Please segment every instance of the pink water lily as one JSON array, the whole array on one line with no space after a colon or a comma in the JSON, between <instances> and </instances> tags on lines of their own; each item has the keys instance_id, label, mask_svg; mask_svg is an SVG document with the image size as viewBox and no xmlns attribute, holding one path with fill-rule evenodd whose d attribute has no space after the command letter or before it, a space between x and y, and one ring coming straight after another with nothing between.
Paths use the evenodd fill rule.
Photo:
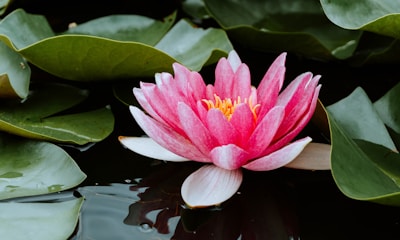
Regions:
<instances>
[{"instance_id":1,"label":"pink water lily","mask_svg":"<svg viewBox=\"0 0 400 240\"><path fill-rule=\"evenodd\" d=\"M184 182L181 189L182 197L189 207L204 207L222 203L236 193L242 182L242 168L255 171L263 171L272 170L286 165L296 158L312 139L307 137L291 142L306 125L314 113L320 89L318 82L321 76L314 76L309 72L301 74L282 91L281 90L284 81L286 53L282 53L272 64L256 89L251 84L249 67L242 62L235 51L231 51L228 57L220 59L216 67L214 85L206 85L199 73L191 71L177 63L173 64L174 76L168 73L159 73L155 75L156 84L143 82L132 91L145 112L131 105L130 110L137 123L149 137L119 137L120 142L130 149L145 156L168 161L196 161L206 163L205 165L190 175Z\"/></svg>"}]
</instances>

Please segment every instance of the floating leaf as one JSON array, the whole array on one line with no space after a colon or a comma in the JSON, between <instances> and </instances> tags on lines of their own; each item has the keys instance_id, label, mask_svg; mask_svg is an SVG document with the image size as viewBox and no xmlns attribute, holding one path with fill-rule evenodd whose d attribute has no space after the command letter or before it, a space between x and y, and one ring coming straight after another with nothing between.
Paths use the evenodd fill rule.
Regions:
<instances>
[{"instance_id":1,"label":"floating leaf","mask_svg":"<svg viewBox=\"0 0 400 240\"><path fill-rule=\"evenodd\" d=\"M361 88L357 88L351 95L327 108L331 130L332 146L331 164L333 176L340 190L348 197L360 200L372 201L377 203L400 206L400 171L400 157L393 142L380 117L366 94Z\"/></svg>"},{"instance_id":2,"label":"floating leaf","mask_svg":"<svg viewBox=\"0 0 400 240\"><path fill-rule=\"evenodd\" d=\"M66 152L56 145L49 143L17 138L17 137L0 133L0 199L4 199L25 196L29 196L49 193L61 191L75 186L81 183L86 177L73 160Z\"/></svg>"},{"instance_id":3,"label":"floating leaf","mask_svg":"<svg viewBox=\"0 0 400 240\"><path fill-rule=\"evenodd\" d=\"M170 29L174 22L176 17L176 12L163 19L163 21L159 21L142 16L134 15L114 15L98 18L76 26L71 28L62 34L75 34L90 35L122 41L132 41L144 43L150 45L155 45L166 33Z\"/></svg>"},{"instance_id":4,"label":"floating leaf","mask_svg":"<svg viewBox=\"0 0 400 240\"><path fill-rule=\"evenodd\" d=\"M54 203L22 203L10 202L0 203L0 231L3 239L23 240L27 239L36 240L65 240L72 234L78 221L79 211L83 202L83 198Z\"/></svg>"},{"instance_id":5,"label":"floating leaf","mask_svg":"<svg viewBox=\"0 0 400 240\"><path fill-rule=\"evenodd\" d=\"M398 84L394 87L382 97L377 101L374 104L374 106L379 115L385 124L396 132L400 134L400 117L399 119L400 113L400 84Z\"/></svg>"},{"instance_id":6,"label":"floating leaf","mask_svg":"<svg viewBox=\"0 0 400 240\"><path fill-rule=\"evenodd\" d=\"M0 15L4 14L4 13L7 9L7 7L14 1L12 0L0 0Z\"/></svg>"},{"instance_id":7,"label":"floating leaf","mask_svg":"<svg viewBox=\"0 0 400 240\"><path fill-rule=\"evenodd\" d=\"M12 50L2 42L0 42L0 98L14 98L16 97L23 98L27 97L29 90L30 76L31 72L30 68L25 60L19 54Z\"/></svg>"},{"instance_id":8,"label":"floating leaf","mask_svg":"<svg viewBox=\"0 0 400 240\"><path fill-rule=\"evenodd\" d=\"M54 36L42 16L27 14L20 8L1 21L0 39L20 53L31 63L52 74L65 79L85 81L152 76L157 72L172 71L172 63L179 62L194 70L199 70L205 64L213 63L233 49L224 31L210 28L205 30L193 26L185 20L180 20L154 47L145 43L132 41L118 41L111 38L107 38L90 35L72 34L65 34ZM138 35L148 33L153 25L142 26ZM15 25L22 25L21 31L15 31ZM147 39L141 38L142 40L155 42L155 38ZM109 17L107 21L112 21L113 17ZM100 31L99 36L106 33ZM113 35L107 32L107 36ZM118 39L119 33L115 33ZM161 37L157 33L157 38Z\"/></svg>"},{"instance_id":9,"label":"floating leaf","mask_svg":"<svg viewBox=\"0 0 400 240\"><path fill-rule=\"evenodd\" d=\"M342 28L356 30L365 30L396 38L400 38L400 33L398 30L400 27L400 2L391 0L382 0L378 1L372 0L357 1L337 0L320 0L321 4L326 15L331 21Z\"/></svg>"},{"instance_id":10,"label":"floating leaf","mask_svg":"<svg viewBox=\"0 0 400 240\"><path fill-rule=\"evenodd\" d=\"M305 0L293 1L288 0L284 1L259 1L255 0L238 2L233 0L226 1L218 0L206 0L204 1L209 12L228 33L230 36L244 45L249 46L257 50L266 51L288 51L298 53L312 58L329 59L345 59L352 56L362 32L345 30L333 24L327 19L318 2Z\"/></svg>"},{"instance_id":11,"label":"floating leaf","mask_svg":"<svg viewBox=\"0 0 400 240\"><path fill-rule=\"evenodd\" d=\"M46 84L33 91L26 101L20 102L11 100L2 102L0 109L0 130L25 137L60 142L81 144L85 144L89 142L97 142L102 140L112 132L114 125L114 118L110 109L104 108L87 112L61 115L57 114L78 104L84 100L87 96L86 92L74 87L65 85Z\"/></svg>"}]
</instances>

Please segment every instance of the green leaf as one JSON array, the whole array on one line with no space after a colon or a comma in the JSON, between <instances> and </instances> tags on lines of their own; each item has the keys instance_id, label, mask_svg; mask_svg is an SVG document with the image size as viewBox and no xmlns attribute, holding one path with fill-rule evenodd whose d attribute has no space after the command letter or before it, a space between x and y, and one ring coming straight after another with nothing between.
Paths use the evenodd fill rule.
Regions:
<instances>
[{"instance_id":1,"label":"green leaf","mask_svg":"<svg viewBox=\"0 0 400 240\"><path fill-rule=\"evenodd\" d=\"M31 72L30 68L27 63L23 57L11 49L2 42L0 42L0 98L14 98L16 97L23 98L27 97L29 90L30 76Z\"/></svg>"},{"instance_id":2,"label":"green leaf","mask_svg":"<svg viewBox=\"0 0 400 240\"><path fill-rule=\"evenodd\" d=\"M395 131L395 132L400 133L400 104L399 106L400 100L400 84L398 84L394 87L382 97L377 101L373 104L380 117L386 125Z\"/></svg>"},{"instance_id":3,"label":"green leaf","mask_svg":"<svg viewBox=\"0 0 400 240\"><path fill-rule=\"evenodd\" d=\"M23 240L27 239L36 240L63 240L68 239L73 232L77 223L80 209L84 200L83 198L82 198L72 200L54 203L18 203L12 202L0 203L0 231L3 239Z\"/></svg>"},{"instance_id":4,"label":"green leaf","mask_svg":"<svg viewBox=\"0 0 400 240\"><path fill-rule=\"evenodd\" d=\"M332 148L331 162L332 168L332 173L336 183L341 191L347 196L354 199L376 202L382 204L400 206L400 157L392 140L383 122L366 94L361 88L357 88L352 94L327 108L328 112L328 117L331 130Z\"/></svg>"},{"instance_id":5,"label":"green leaf","mask_svg":"<svg viewBox=\"0 0 400 240\"><path fill-rule=\"evenodd\" d=\"M14 136L0 133L0 199L5 199L17 197L44 194L61 191L75 186L81 183L86 177L73 160L64 150L54 144L18 138Z\"/></svg>"},{"instance_id":6,"label":"green leaf","mask_svg":"<svg viewBox=\"0 0 400 240\"><path fill-rule=\"evenodd\" d=\"M173 62L179 62L193 70L200 70L203 65L214 63L222 56L226 56L229 51L233 49L224 31L210 28L206 30L197 28L184 20L179 21L155 46L140 42L130 41L120 41L108 38L89 35L71 34L66 34L55 36L48 27L48 23L44 21L42 16L28 14L21 10L17 10L5 18L0 24L0 40L11 46L31 63L52 74L65 79L84 81L97 80L104 80L152 76L157 72L171 71ZM147 27L143 26L138 30L137 35L144 34L158 30L151 25ZM154 42L160 37L159 33L150 38L142 40ZM22 29L16 33L15 28L16 24L22 24ZM100 32L100 35L114 35L110 33ZM112 21L112 17L109 18L100 21ZM137 25L133 25L133 28L139 29ZM107 28L112 28L110 22ZM122 26L117 22L117 28ZM116 34L120 37L118 30ZM24 33L23 37L20 32Z\"/></svg>"},{"instance_id":7,"label":"green leaf","mask_svg":"<svg viewBox=\"0 0 400 240\"><path fill-rule=\"evenodd\" d=\"M400 60L399 56L400 54L400 45L399 40L389 37L372 33L368 34L364 33L362 39L361 37L359 48L357 48L356 52L349 60L348 58L348 63L354 66L359 66L369 64L399 64Z\"/></svg>"},{"instance_id":8,"label":"green leaf","mask_svg":"<svg viewBox=\"0 0 400 240\"><path fill-rule=\"evenodd\" d=\"M166 33L171 27L175 21L176 15L176 11L174 13L168 16L161 21L156 20L142 16L134 15L114 15L98 18L76 26L71 28L62 34L77 34L97 36L121 41L132 41L144 43L150 45L155 45Z\"/></svg>"},{"instance_id":9,"label":"green leaf","mask_svg":"<svg viewBox=\"0 0 400 240\"><path fill-rule=\"evenodd\" d=\"M226 1L220 0L204 0L206 6L211 16L216 19L221 26L228 31L229 36L246 46L250 46L254 49L264 51L288 51L298 53L310 57L324 59L345 59L351 57L358 44L361 32L345 30L333 24L327 19L318 2L302 0L296 1L284 0L286 1L260 1L254 0L237 2L233 0Z\"/></svg>"},{"instance_id":10,"label":"green leaf","mask_svg":"<svg viewBox=\"0 0 400 240\"><path fill-rule=\"evenodd\" d=\"M106 108L79 113L72 113L62 115L58 114L78 104L87 98L87 93L75 87L64 85L46 84L35 90L30 94L26 101L21 102L17 101L4 101L0 107L0 130L24 137L51 141L68 143L85 144L89 142L97 142L102 140L108 136L112 131L114 126L114 118L110 109Z\"/></svg>"},{"instance_id":11,"label":"green leaf","mask_svg":"<svg viewBox=\"0 0 400 240\"><path fill-rule=\"evenodd\" d=\"M54 33L52 30L45 17L41 15L27 14L23 9L18 9L7 15L4 19L0 21L0 40L4 41L9 47L13 47L15 49L21 49L34 43L42 40L46 38L53 37ZM15 31L17 26L19 31Z\"/></svg>"},{"instance_id":12,"label":"green leaf","mask_svg":"<svg viewBox=\"0 0 400 240\"><path fill-rule=\"evenodd\" d=\"M197 18L198 20L202 19L206 19L210 17L206 9L205 10L205 5L203 0L186 0L182 2L182 10L187 14L193 17L193 18Z\"/></svg>"},{"instance_id":13,"label":"green leaf","mask_svg":"<svg viewBox=\"0 0 400 240\"><path fill-rule=\"evenodd\" d=\"M400 2L391 0L382 0L378 1L372 0L357 1L337 0L320 0L321 4L326 15L332 22L341 27L346 29L371 31L383 35L390 36L396 38L400 38L400 33L398 30L400 27Z\"/></svg>"},{"instance_id":14,"label":"green leaf","mask_svg":"<svg viewBox=\"0 0 400 240\"><path fill-rule=\"evenodd\" d=\"M381 118L369 99L363 88L358 87L349 96L330 106L327 109L331 116L340 125L350 138L355 139L362 139L382 145L390 149L395 149L394 144Z\"/></svg>"},{"instance_id":15,"label":"green leaf","mask_svg":"<svg viewBox=\"0 0 400 240\"><path fill-rule=\"evenodd\" d=\"M12 0L0 0L0 15L3 15L7 9L7 7L14 1Z\"/></svg>"},{"instance_id":16,"label":"green leaf","mask_svg":"<svg viewBox=\"0 0 400 240\"><path fill-rule=\"evenodd\" d=\"M205 29L197 28L185 20L181 20L173 27L155 47L156 48L174 57L176 61L181 63L190 69L196 71L201 69L203 65L207 65L218 61L222 57L226 56L228 52L234 49L224 31L223 30L212 28Z\"/></svg>"}]
</instances>

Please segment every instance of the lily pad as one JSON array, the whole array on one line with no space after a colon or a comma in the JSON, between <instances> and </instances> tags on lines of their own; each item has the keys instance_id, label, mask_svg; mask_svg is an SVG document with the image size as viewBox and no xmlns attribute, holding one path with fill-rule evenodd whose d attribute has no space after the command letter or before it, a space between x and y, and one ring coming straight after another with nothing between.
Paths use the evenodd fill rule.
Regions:
<instances>
[{"instance_id":1,"label":"lily pad","mask_svg":"<svg viewBox=\"0 0 400 240\"><path fill-rule=\"evenodd\" d=\"M233 0L226 1L220 0L204 0L206 7L210 14L228 33L233 38L244 45L257 50L266 51L287 51L296 53L313 58L326 59L344 59L349 58L357 47L361 32L345 30L333 24L327 19L318 2L302 0L294 1L287 0L283 1L260 1L254 0L237 2Z\"/></svg>"},{"instance_id":2,"label":"lily pad","mask_svg":"<svg viewBox=\"0 0 400 240\"><path fill-rule=\"evenodd\" d=\"M320 0L321 4L326 15L332 22L341 27L346 29L371 31L383 35L390 36L396 38L400 38L400 33L398 30L400 27L400 2L391 0L382 0L378 1L372 0L357 1L337 0Z\"/></svg>"},{"instance_id":3,"label":"lily pad","mask_svg":"<svg viewBox=\"0 0 400 240\"><path fill-rule=\"evenodd\" d=\"M114 118L111 110L105 107L100 109L77 113L73 113L61 115L60 113L76 105L85 100L87 96L87 92L71 86L65 85L48 84L40 86L37 90L33 90L26 100L22 102L13 100L3 101L0 107L0 130L24 137L66 143L85 144L89 142L97 142L102 140L108 136L112 131L114 126Z\"/></svg>"},{"instance_id":4,"label":"lily pad","mask_svg":"<svg viewBox=\"0 0 400 240\"><path fill-rule=\"evenodd\" d=\"M155 45L166 33L171 27L175 21L176 17L176 11L174 13L166 17L161 21L138 15L112 15L94 19L85 23L77 25L76 27L72 27L62 34L76 34L89 35L107 38L122 41L132 41L144 43L150 45Z\"/></svg>"},{"instance_id":5,"label":"lily pad","mask_svg":"<svg viewBox=\"0 0 400 240\"><path fill-rule=\"evenodd\" d=\"M65 79L84 81L103 80L151 76L158 72L171 71L173 62L179 62L193 70L199 71L203 65L213 63L233 49L231 43L223 30L210 28L205 30L191 25L190 23L183 19L174 25L172 29L159 40L156 46L136 41L122 41L113 39L121 38L117 30L116 34L109 33L105 34L110 38L100 37L96 35L105 36L104 31L97 27L98 31L90 32L94 35L70 34L64 34L58 35L52 34L47 22L44 22L42 16L28 14L20 9L3 19L0 25L4 30L0 31L0 39L13 48L34 65L52 74ZM151 26L141 27L137 34L147 34L150 30L159 29ZM14 33L16 22L24 27L23 35ZM102 21L112 21L113 17L110 17ZM112 23L109 23L107 29L111 28ZM142 38L141 40L149 41L151 40ZM156 42L154 37L150 42ZM142 21L142 25L147 23ZM133 26L138 28L137 24Z\"/></svg>"},{"instance_id":6,"label":"lily pad","mask_svg":"<svg viewBox=\"0 0 400 240\"><path fill-rule=\"evenodd\" d=\"M392 140L380 116L366 94L361 88L357 88L351 95L327 108L330 126L331 127L332 149L331 161L332 167L332 173L336 183L341 191L347 196L354 199L376 202L382 204L400 206L400 171L400 157ZM394 88L390 93L399 95L398 89ZM380 104L382 106L388 103L382 100Z\"/></svg>"},{"instance_id":7,"label":"lily pad","mask_svg":"<svg viewBox=\"0 0 400 240\"><path fill-rule=\"evenodd\" d=\"M31 71L30 68L25 59L2 42L0 42L0 98L17 98L15 97L23 98L27 97L29 91L29 87Z\"/></svg>"},{"instance_id":8,"label":"lily pad","mask_svg":"<svg viewBox=\"0 0 400 240\"><path fill-rule=\"evenodd\" d=\"M72 200L54 203L22 203L10 202L0 203L0 230L3 239L23 240L27 239L36 240L63 240L68 239L73 232L78 221L79 212L83 202L83 198L82 198Z\"/></svg>"},{"instance_id":9,"label":"lily pad","mask_svg":"<svg viewBox=\"0 0 400 240\"><path fill-rule=\"evenodd\" d=\"M56 145L50 143L17 138L14 136L0 133L0 199L5 199L17 197L44 194L61 191L75 186L81 183L86 177L73 160L66 152Z\"/></svg>"}]
</instances>

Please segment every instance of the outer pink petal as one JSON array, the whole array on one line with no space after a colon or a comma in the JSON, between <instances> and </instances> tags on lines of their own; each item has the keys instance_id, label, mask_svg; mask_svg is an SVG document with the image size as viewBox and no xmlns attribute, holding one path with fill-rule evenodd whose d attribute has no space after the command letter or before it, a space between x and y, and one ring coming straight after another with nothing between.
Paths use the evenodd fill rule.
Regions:
<instances>
[{"instance_id":1,"label":"outer pink petal","mask_svg":"<svg viewBox=\"0 0 400 240\"><path fill-rule=\"evenodd\" d=\"M191 159L184 158L164 148L157 143L152 139L148 137L131 137L119 136L118 139L123 145L132 151L144 156L160 160L177 162L188 161Z\"/></svg>"},{"instance_id":2,"label":"outer pink petal","mask_svg":"<svg viewBox=\"0 0 400 240\"><path fill-rule=\"evenodd\" d=\"M260 108L259 116L263 116L275 105L279 93L284 81L285 71L285 67L286 53L282 53L272 64L264 76L259 85L257 89L257 97L258 101L261 105L261 110Z\"/></svg>"},{"instance_id":3,"label":"outer pink petal","mask_svg":"<svg viewBox=\"0 0 400 240\"><path fill-rule=\"evenodd\" d=\"M187 139L171 129L166 127L145 114L141 110L136 107L131 106L130 111L140 127L142 128L144 132L160 145L165 148L172 152L185 158L190 159L195 161L206 162L210 162L211 160L203 154Z\"/></svg>"},{"instance_id":4,"label":"outer pink petal","mask_svg":"<svg viewBox=\"0 0 400 240\"><path fill-rule=\"evenodd\" d=\"M298 103L303 96L307 84L312 78L312 74L309 72L300 75L287 86L278 97L277 105L284 106L286 107L286 112L290 112Z\"/></svg>"},{"instance_id":5,"label":"outer pink petal","mask_svg":"<svg viewBox=\"0 0 400 240\"><path fill-rule=\"evenodd\" d=\"M173 129L181 134L184 134L180 127L179 121L178 117L176 113L176 106L173 110L169 104L168 99L165 99L162 93L156 85L147 83L141 83L141 89L143 94L147 101L155 112L159 116L163 119L163 121L173 128Z\"/></svg>"},{"instance_id":6,"label":"outer pink petal","mask_svg":"<svg viewBox=\"0 0 400 240\"><path fill-rule=\"evenodd\" d=\"M259 157L265 149L269 146L275 135L275 134L279 127L284 117L284 107L278 106L271 109L267 114L257 125L255 129L249 139L247 145L246 149L251 153L251 158Z\"/></svg>"},{"instance_id":7,"label":"outer pink petal","mask_svg":"<svg viewBox=\"0 0 400 240\"><path fill-rule=\"evenodd\" d=\"M266 156L256 159L245 165L243 167L250 170L257 171L266 171L276 169L281 167L289 163L297 157L308 143L312 140L310 137L306 137L290 144Z\"/></svg>"},{"instance_id":8,"label":"outer pink petal","mask_svg":"<svg viewBox=\"0 0 400 240\"><path fill-rule=\"evenodd\" d=\"M233 144L228 144L230 145L226 145L214 148L211 152L211 156L213 163L219 167L229 170L233 170L239 168L247 162L249 158L247 157L249 156L247 152L239 147Z\"/></svg>"},{"instance_id":9,"label":"outer pink petal","mask_svg":"<svg viewBox=\"0 0 400 240\"><path fill-rule=\"evenodd\" d=\"M181 188L181 194L183 199L188 206L194 208L208 207L209 206L217 205L225 201L234 195L240 187L243 177L240 169L230 171L230 170L223 169L213 165L205 165L187 177Z\"/></svg>"},{"instance_id":10,"label":"outer pink petal","mask_svg":"<svg viewBox=\"0 0 400 240\"><path fill-rule=\"evenodd\" d=\"M309 108L306 112L304 116L297 122L294 128L289 132L281 138L275 142L262 154L266 155L274 151L275 151L288 143L299 134L302 129L306 126L312 117L314 113L316 106L320 89L320 84L316 89L312 100L309 106Z\"/></svg>"},{"instance_id":11,"label":"outer pink petal","mask_svg":"<svg viewBox=\"0 0 400 240\"><path fill-rule=\"evenodd\" d=\"M320 76L316 76L307 83L306 88L299 100L296 104L289 109L287 107L285 110L286 115L284 120L281 125L276 135L276 138L279 138L284 135L288 132L292 130L296 123L298 123L300 119L304 116L306 111L310 110L310 104L312 104L313 99Z\"/></svg>"},{"instance_id":12,"label":"outer pink petal","mask_svg":"<svg viewBox=\"0 0 400 240\"><path fill-rule=\"evenodd\" d=\"M210 152L218 143L216 139L215 139L207 128L190 107L184 103L180 102L178 105L178 113L180 121L181 126L190 140L203 154L207 156Z\"/></svg>"},{"instance_id":13,"label":"outer pink petal","mask_svg":"<svg viewBox=\"0 0 400 240\"><path fill-rule=\"evenodd\" d=\"M149 103L145 97L141 89L139 88L134 88L133 91L134 95L138 102L147 113L151 116L158 121L162 122L163 124L167 124L154 110Z\"/></svg>"},{"instance_id":14,"label":"outer pink petal","mask_svg":"<svg viewBox=\"0 0 400 240\"><path fill-rule=\"evenodd\" d=\"M206 98L206 85L203 80L201 76L198 72L193 72L188 69L184 66L174 62L173 67L175 74L174 85L175 91L179 92L185 98L184 102L189 103L193 108L197 100Z\"/></svg>"}]
</instances>

